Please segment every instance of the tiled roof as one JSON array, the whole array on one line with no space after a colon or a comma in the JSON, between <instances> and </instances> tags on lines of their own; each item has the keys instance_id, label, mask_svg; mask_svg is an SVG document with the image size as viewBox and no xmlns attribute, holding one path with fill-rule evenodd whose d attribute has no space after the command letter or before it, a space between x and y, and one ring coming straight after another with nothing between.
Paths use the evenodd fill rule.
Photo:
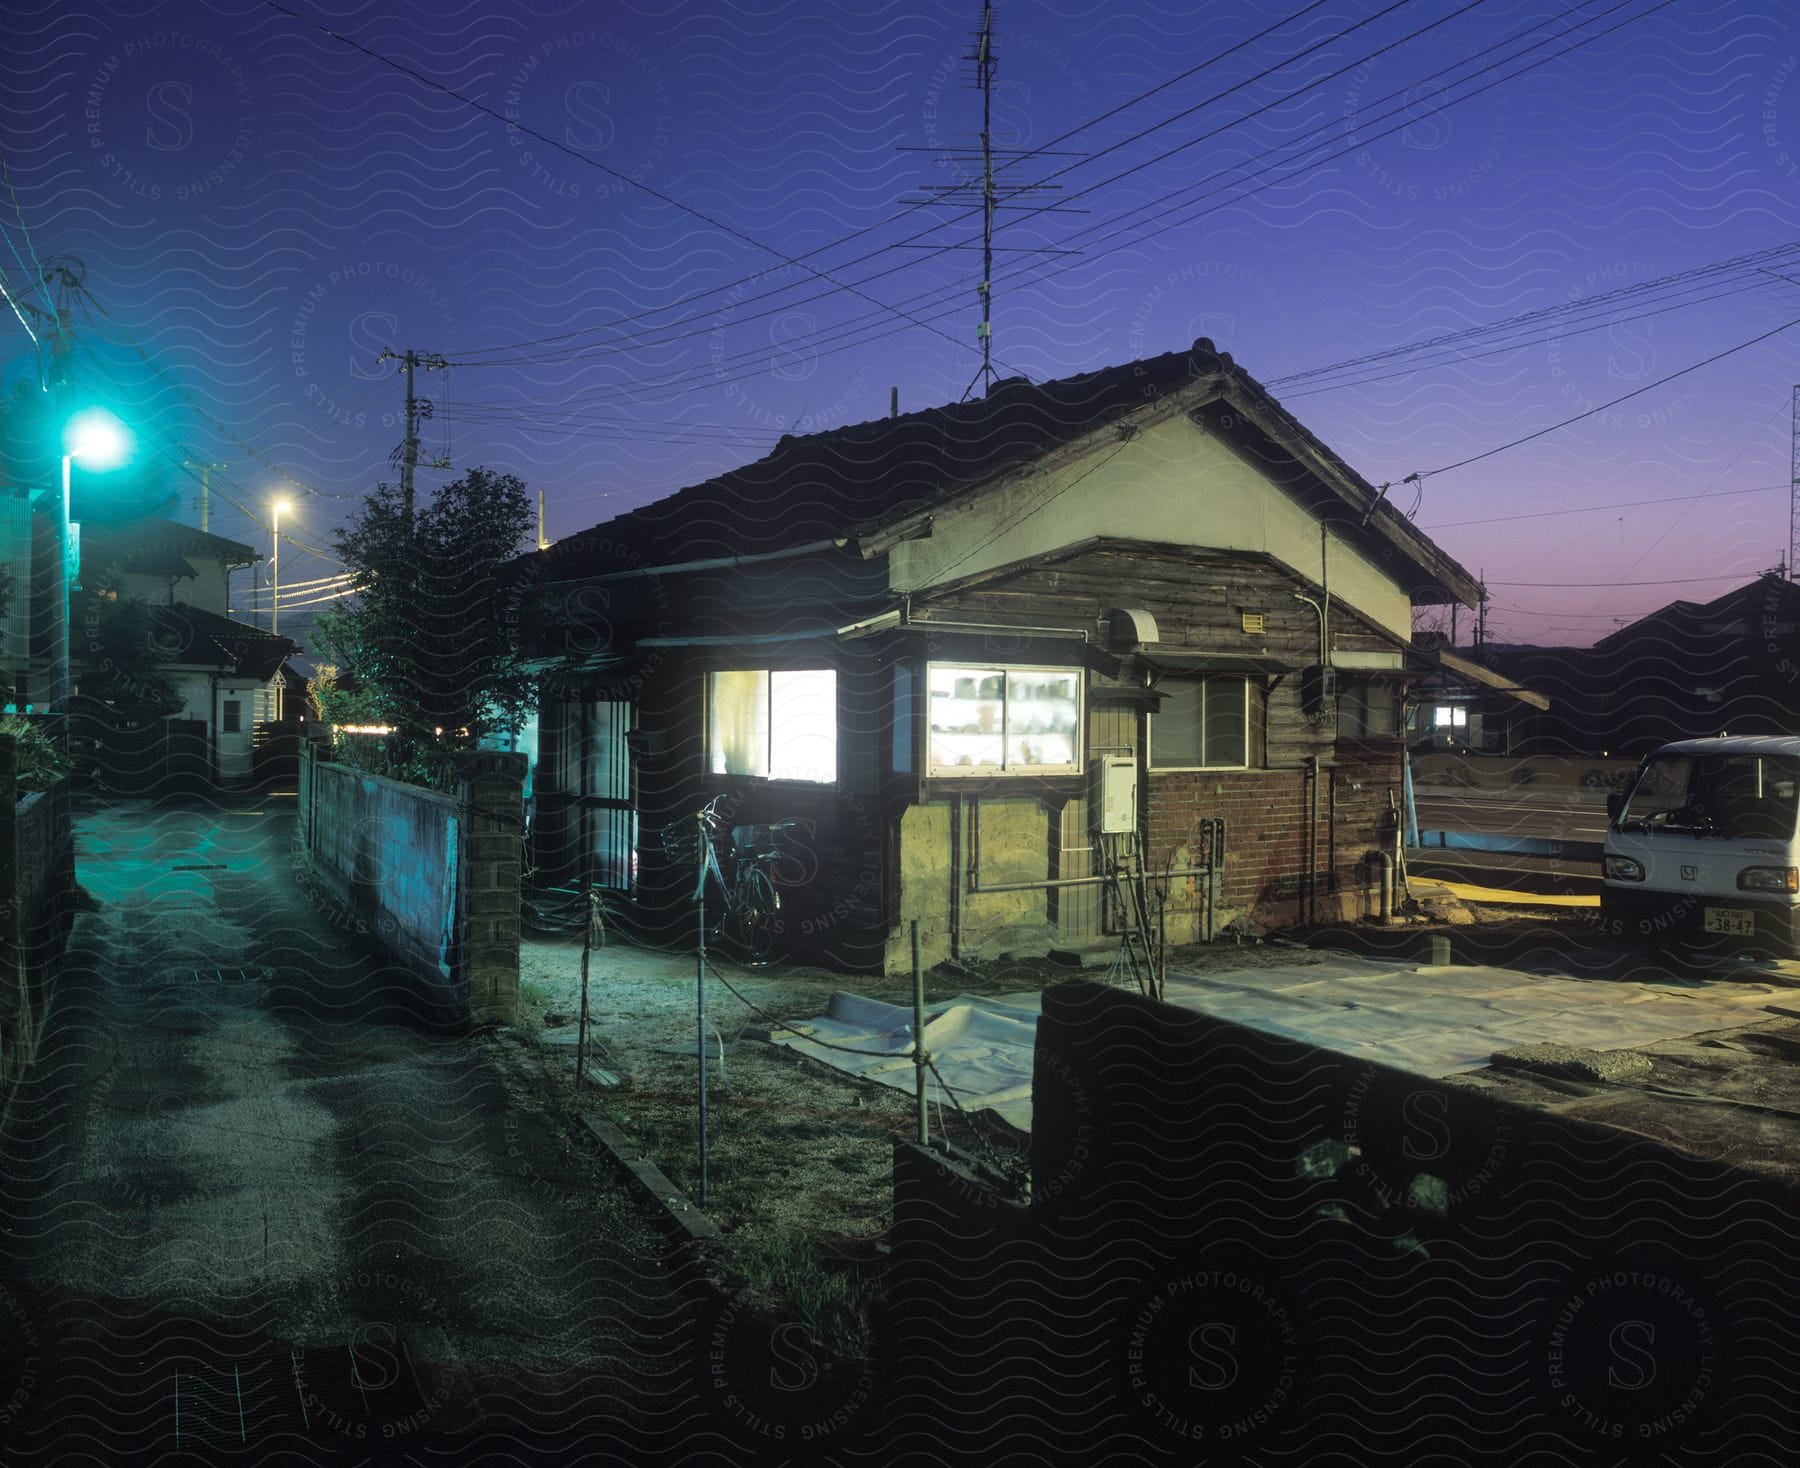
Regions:
<instances>
[{"instance_id":1,"label":"tiled roof","mask_svg":"<svg viewBox=\"0 0 1800 1468\"><path fill-rule=\"evenodd\" d=\"M286 658L298 652L298 645L290 640L190 605L146 607L157 632L159 649L168 663L219 669L243 678L265 681L275 676Z\"/></svg>"},{"instance_id":2,"label":"tiled roof","mask_svg":"<svg viewBox=\"0 0 1800 1468\"><path fill-rule=\"evenodd\" d=\"M1017 469L1147 407L1170 403L1191 409L1221 401L1241 410L1243 430L1257 436L1264 466L1279 480L1321 485L1359 517L1373 516L1373 528L1473 605L1474 579L1385 502L1378 492L1272 398L1248 373L1202 338L1190 349L1040 384L1014 379L996 383L986 397L810 435L783 437L769 455L566 539L540 554L553 580L647 565L752 554L869 532Z\"/></svg>"}]
</instances>

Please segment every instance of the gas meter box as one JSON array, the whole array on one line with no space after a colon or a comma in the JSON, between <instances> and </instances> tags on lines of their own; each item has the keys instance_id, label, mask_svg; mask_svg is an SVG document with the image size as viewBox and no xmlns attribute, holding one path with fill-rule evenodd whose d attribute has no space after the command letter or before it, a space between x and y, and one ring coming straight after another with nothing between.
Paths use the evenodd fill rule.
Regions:
<instances>
[{"instance_id":1,"label":"gas meter box","mask_svg":"<svg viewBox=\"0 0 1800 1468\"><path fill-rule=\"evenodd\" d=\"M1106 757L1090 761L1090 812L1093 829L1100 834L1129 834L1137 829L1138 766L1134 757Z\"/></svg>"}]
</instances>

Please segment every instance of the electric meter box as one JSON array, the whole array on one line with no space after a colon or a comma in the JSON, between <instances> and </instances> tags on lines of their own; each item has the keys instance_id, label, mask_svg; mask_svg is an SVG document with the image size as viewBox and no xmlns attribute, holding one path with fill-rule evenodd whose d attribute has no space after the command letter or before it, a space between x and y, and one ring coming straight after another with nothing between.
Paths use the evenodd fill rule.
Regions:
<instances>
[{"instance_id":1,"label":"electric meter box","mask_svg":"<svg viewBox=\"0 0 1800 1468\"><path fill-rule=\"evenodd\" d=\"M1101 834L1128 834L1137 830L1138 790L1138 764L1133 757L1103 757L1090 762L1090 804L1091 822L1095 831Z\"/></svg>"}]
</instances>

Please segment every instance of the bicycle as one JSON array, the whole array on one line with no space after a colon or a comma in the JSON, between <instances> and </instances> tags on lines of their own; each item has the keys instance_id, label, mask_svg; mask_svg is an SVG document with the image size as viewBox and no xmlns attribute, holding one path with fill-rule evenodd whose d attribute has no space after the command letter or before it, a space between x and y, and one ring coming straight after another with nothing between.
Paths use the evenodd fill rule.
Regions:
<instances>
[{"instance_id":1,"label":"bicycle","mask_svg":"<svg viewBox=\"0 0 1800 1468\"><path fill-rule=\"evenodd\" d=\"M773 961L779 929L780 894L770 870L782 857L781 838L800 823L789 819L766 825L727 825L729 818L718 809L728 797L719 794L691 818L665 826L660 834L664 853L674 861L696 868L695 901L703 901L710 878L716 880L724 901L723 914L708 930L709 938L724 933L746 967L762 967ZM728 838L731 876L728 880L718 854L722 838ZM700 852L699 831L706 831L705 854Z\"/></svg>"}]
</instances>

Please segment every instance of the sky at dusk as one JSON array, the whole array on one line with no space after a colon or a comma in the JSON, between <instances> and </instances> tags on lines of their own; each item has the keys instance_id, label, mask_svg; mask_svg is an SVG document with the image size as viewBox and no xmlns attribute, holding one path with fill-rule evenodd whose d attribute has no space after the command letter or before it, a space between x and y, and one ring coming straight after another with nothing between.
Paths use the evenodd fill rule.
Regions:
<instances>
[{"instance_id":1,"label":"sky at dusk","mask_svg":"<svg viewBox=\"0 0 1800 1468\"><path fill-rule=\"evenodd\" d=\"M79 261L77 379L114 399L193 518L197 462L215 463L213 529L268 551L270 504L284 494L283 587L328 586L332 529L377 479L395 479L402 385L383 348L437 354L453 366L419 377L432 406L424 485L481 464L545 490L552 539L759 456L781 435L842 425L961 398L978 372L979 217L958 203L981 120L967 65L979 4L647 4L169 3L15 0L0 20L1 263L13 292L46 307L45 265ZM993 126L1011 207L997 236L993 354L1002 376L1060 377L1213 339L1491 588L1491 639L1582 644L1672 599L1716 596L1787 557L1792 397L1800 366L1800 14L1785 0L1289 0L1284 5L997 0ZM9 312L0 339L7 381L33 375L32 342Z\"/></svg>"}]
</instances>

